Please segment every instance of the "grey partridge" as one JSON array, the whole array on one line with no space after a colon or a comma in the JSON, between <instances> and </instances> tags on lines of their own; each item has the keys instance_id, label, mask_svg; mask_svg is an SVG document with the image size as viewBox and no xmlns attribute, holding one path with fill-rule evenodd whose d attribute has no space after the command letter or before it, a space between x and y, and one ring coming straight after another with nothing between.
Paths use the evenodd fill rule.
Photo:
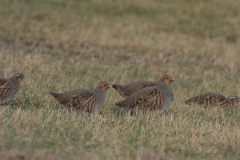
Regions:
<instances>
[{"instance_id":1,"label":"grey partridge","mask_svg":"<svg viewBox=\"0 0 240 160\"><path fill-rule=\"evenodd\" d=\"M175 79L172 76L166 75L160 79L158 85L145 88L139 90L135 92L134 92L124 100L116 103L117 106L131 108L136 107L139 109L150 111L160 111L160 113L161 113L170 106L173 101L174 95L172 84Z\"/></svg>"},{"instance_id":2,"label":"grey partridge","mask_svg":"<svg viewBox=\"0 0 240 160\"><path fill-rule=\"evenodd\" d=\"M0 78L0 104L3 104L7 102L13 98L17 93L19 91L20 83L25 77L22 73L17 73L15 74L11 77L9 79L5 78Z\"/></svg>"},{"instance_id":3,"label":"grey partridge","mask_svg":"<svg viewBox=\"0 0 240 160\"><path fill-rule=\"evenodd\" d=\"M134 92L147 87L155 86L159 85L159 84L161 80L156 82L146 81L140 81L134 82L130 84L124 85L113 84L112 87L117 90L122 97L126 98L132 94Z\"/></svg>"},{"instance_id":4,"label":"grey partridge","mask_svg":"<svg viewBox=\"0 0 240 160\"><path fill-rule=\"evenodd\" d=\"M205 107L210 106L218 106L227 107L232 106L232 107L236 106L239 102L239 97L237 96L231 96L227 98L224 96L220 94L214 93L205 93L189 99L184 102L189 105L194 104L201 105Z\"/></svg>"},{"instance_id":5,"label":"grey partridge","mask_svg":"<svg viewBox=\"0 0 240 160\"><path fill-rule=\"evenodd\" d=\"M107 82L100 82L94 90L80 89L73 90L63 93L49 93L57 100L68 109L70 110L74 110L79 111L90 113L95 113L98 111L100 111L104 104L106 98L106 94L107 90L111 87Z\"/></svg>"}]
</instances>

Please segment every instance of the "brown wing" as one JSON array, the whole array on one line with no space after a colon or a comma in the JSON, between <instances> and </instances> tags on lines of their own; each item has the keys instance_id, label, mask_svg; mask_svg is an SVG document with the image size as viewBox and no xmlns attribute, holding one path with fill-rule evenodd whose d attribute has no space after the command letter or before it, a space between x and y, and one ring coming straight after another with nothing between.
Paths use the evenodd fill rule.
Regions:
<instances>
[{"instance_id":1,"label":"brown wing","mask_svg":"<svg viewBox=\"0 0 240 160\"><path fill-rule=\"evenodd\" d=\"M125 100L115 103L120 107L124 107L131 108L135 106L136 105L140 106L138 105L148 104L158 93L158 89L155 87L148 87L150 88L145 88L137 91L135 92L127 98Z\"/></svg>"},{"instance_id":2,"label":"brown wing","mask_svg":"<svg viewBox=\"0 0 240 160\"><path fill-rule=\"evenodd\" d=\"M81 89L75 89L77 90L73 90L63 93L50 93L50 95L51 95L62 104L66 106L70 101L74 95L81 93L83 90Z\"/></svg>"},{"instance_id":3,"label":"brown wing","mask_svg":"<svg viewBox=\"0 0 240 160\"><path fill-rule=\"evenodd\" d=\"M96 103L96 95L93 93L86 90L83 90L81 93L77 94L75 94L67 105L67 107L71 107L71 109L76 110L88 112L90 113L94 111Z\"/></svg>"},{"instance_id":4,"label":"brown wing","mask_svg":"<svg viewBox=\"0 0 240 160\"><path fill-rule=\"evenodd\" d=\"M3 100L9 96L11 90L11 86L10 82L9 82L5 79L4 78L0 78L0 101Z\"/></svg>"},{"instance_id":5,"label":"brown wing","mask_svg":"<svg viewBox=\"0 0 240 160\"><path fill-rule=\"evenodd\" d=\"M209 97L210 98L206 100L208 101L207 104L217 106L221 105L222 103L226 101L226 97L222 95L218 94L214 95L213 95Z\"/></svg>"},{"instance_id":6,"label":"brown wing","mask_svg":"<svg viewBox=\"0 0 240 160\"><path fill-rule=\"evenodd\" d=\"M159 92L158 89L153 89L155 90L151 90L145 93L140 96L137 102L138 105L143 105L147 104L153 100L154 98L158 93Z\"/></svg>"},{"instance_id":7,"label":"brown wing","mask_svg":"<svg viewBox=\"0 0 240 160\"><path fill-rule=\"evenodd\" d=\"M142 84L134 90L134 92L147 87L155 86L155 83L151 82L147 82Z\"/></svg>"},{"instance_id":8,"label":"brown wing","mask_svg":"<svg viewBox=\"0 0 240 160\"><path fill-rule=\"evenodd\" d=\"M141 109L152 111L153 110L162 109L163 107L163 105L166 99L166 97L160 90L156 89L152 90L142 95L139 99L137 103L137 106Z\"/></svg>"},{"instance_id":9,"label":"brown wing","mask_svg":"<svg viewBox=\"0 0 240 160\"><path fill-rule=\"evenodd\" d=\"M112 85L114 89L115 88L117 90L122 97L126 98L132 94L133 93L144 88L151 87L151 86L155 86L156 84L156 82L144 81L137 81L139 82L135 82L127 85L118 85L114 84Z\"/></svg>"}]
</instances>

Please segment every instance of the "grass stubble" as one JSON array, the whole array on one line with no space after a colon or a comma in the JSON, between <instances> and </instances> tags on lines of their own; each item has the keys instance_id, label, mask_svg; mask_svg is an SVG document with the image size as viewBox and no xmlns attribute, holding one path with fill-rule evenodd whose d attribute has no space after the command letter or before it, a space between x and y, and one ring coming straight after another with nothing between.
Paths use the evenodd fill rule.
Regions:
<instances>
[{"instance_id":1,"label":"grass stubble","mask_svg":"<svg viewBox=\"0 0 240 160\"><path fill-rule=\"evenodd\" d=\"M0 159L150 159L154 160L177 159L239 159L240 119L239 105L235 108L227 110L216 108L203 109L196 106L188 106L181 102L188 98L206 92L218 92L227 96L234 95L240 95L240 79L239 10L239 4L238 0L190 1L135 1L112 1L108 0L76 1L53 0L45 1L35 0L31 1L25 0L1 0L0 5L0 17L1 21L0 30L0 72L2 77L8 77L14 72L24 72L28 78L23 81L20 91L13 100L0 108ZM174 102L161 116L157 115L142 114L135 111L121 110L113 104L122 99L112 88L107 92L107 98L102 112L89 117L65 111L62 106L49 95L51 91L62 92L78 88L95 88L98 82L105 81L112 83L126 84L138 80L158 80L164 74L172 75L176 80L173 87L175 94Z\"/></svg>"}]
</instances>

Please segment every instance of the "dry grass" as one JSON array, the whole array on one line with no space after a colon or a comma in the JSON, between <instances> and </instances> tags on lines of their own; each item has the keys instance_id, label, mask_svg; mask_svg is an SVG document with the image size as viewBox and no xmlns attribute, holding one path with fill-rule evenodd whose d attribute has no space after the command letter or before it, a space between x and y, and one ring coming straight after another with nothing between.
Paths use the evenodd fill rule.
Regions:
<instances>
[{"instance_id":1,"label":"dry grass","mask_svg":"<svg viewBox=\"0 0 240 160\"><path fill-rule=\"evenodd\" d=\"M0 17L1 21L0 30L0 75L5 78L16 72L24 72L28 78L23 81L20 91L12 101L0 108L0 159L137 159L150 159L154 160L177 159L239 159L240 119L239 104L235 109L225 110L218 108L203 109L193 106L186 106L182 102L188 98L204 92L218 92L227 96L234 95L240 95L240 44L240 29L239 0L191 1L187 0L179 1L146 1L142 0L120 1L103 0L81 1L50 0L46 1L38 0L0 0ZM88 88L93 89L99 81L124 84L139 80L157 80L164 74L173 75L176 80L174 85L175 97L173 104L161 115L144 115L117 108L114 103L123 99L113 89L109 90L103 111L98 114L88 117L66 112L48 93L52 91L61 92L78 88Z\"/></svg>"}]
</instances>

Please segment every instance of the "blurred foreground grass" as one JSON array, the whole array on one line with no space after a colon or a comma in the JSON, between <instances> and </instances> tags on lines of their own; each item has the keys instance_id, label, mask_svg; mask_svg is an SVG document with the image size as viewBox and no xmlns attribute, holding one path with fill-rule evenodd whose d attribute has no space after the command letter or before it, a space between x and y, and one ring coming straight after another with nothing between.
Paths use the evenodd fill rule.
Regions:
<instances>
[{"instance_id":1,"label":"blurred foreground grass","mask_svg":"<svg viewBox=\"0 0 240 160\"><path fill-rule=\"evenodd\" d=\"M186 105L182 103L186 99L204 92L218 92L227 96L234 95L240 95L240 55L240 14L240 2L236 0L225 1L221 0L203 1L194 0L154 1L135 0L127 1L94 0L90 1L40 0L0 0L0 72L1 77L7 77L16 72L24 72L28 78L24 81L18 94L12 101L0 108L0 159L150 159L154 160L167 159L239 159L240 119L239 104L235 109L225 110L216 108L204 109ZM103 112L89 117L65 112L62 107L47 93L51 91L60 92L78 88L88 88L92 89L101 81L124 84L139 80L157 80L164 74L173 75L176 80L174 84L175 98L173 104L160 116L142 115L138 113L131 115L129 110L120 110L113 104L122 99L113 89L109 90Z\"/></svg>"}]
</instances>

